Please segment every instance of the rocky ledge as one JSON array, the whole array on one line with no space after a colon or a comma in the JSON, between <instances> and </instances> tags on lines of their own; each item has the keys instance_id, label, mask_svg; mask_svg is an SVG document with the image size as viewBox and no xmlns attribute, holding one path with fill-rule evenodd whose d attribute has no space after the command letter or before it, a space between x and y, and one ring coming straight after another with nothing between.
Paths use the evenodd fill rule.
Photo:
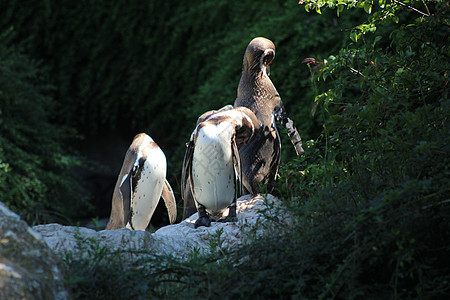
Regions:
<instances>
[{"instance_id":1,"label":"rocky ledge","mask_svg":"<svg viewBox=\"0 0 450 300\"><path fill-rule=\"evenodd\" d=\"M269 230L273 230L273 224L267 220L272 218L287 220L287 213L280 204L280 200L270 195L252 197L248 195L238 199L237 204L238 222L232 223L212 222L211 227L204 227L194 228L195 221L198 217L197 213L180 223L163 227L153 233L145 231L132 231L125 228L114 230L108 230L96 231L92 229L54 224L33 226L33 229L39 233L51 249L63 257L68 251L74 254L89 255L89 251L86 251L86 244L96 248L106 247L109 251L118 253L125 259L132 261L148 255L170 255L174 257L183 259L188 257L193 253L204 254L211 250L212 245L228 248L232 248L248 241L250 236L260 235ZM281 219L279 214L284 215Z\"/></svg>"}]
</instances>

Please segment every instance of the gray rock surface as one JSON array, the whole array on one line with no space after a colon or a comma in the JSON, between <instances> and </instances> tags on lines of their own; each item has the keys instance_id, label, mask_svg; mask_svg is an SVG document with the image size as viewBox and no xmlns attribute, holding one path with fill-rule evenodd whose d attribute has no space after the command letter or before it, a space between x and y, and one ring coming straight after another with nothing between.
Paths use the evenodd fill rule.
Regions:
<instances>
[{"instance_id":1,"label":"gray rock surface","mask_svg":"<svg viewBox=\"0 0 450 300\"><path fill-rule=\"evenodd\" d=\"M89 247L92 250L105 247L112 252L118 253L124 260L134 261L147 255L170 255L182 259L188 257L193 253L204 254L212 250L212 247L221 247L232 248L248 241L249 236L262 234L274 229L272 223L266 221L268 217L281 217L285 221L290 219L280 204L280 200L271 195L252 197L248 195L238 199L237 211L239 221L235 223L212 222L211 227L194 228L195 221L198 217L197 213L178 224L170 225L161 228L154 233L143 231L131 231L125 228L121 229L96 231L91 229L81 227L63 226L58 224L40 225L32 228L42 235L45 242L57 253L63 256L68 252L83 255L90 255Z\"/></svg>"},{"instance_id":2,"label":"gray rock surface","mask_svg":"<svg viewBox=\"0 0 450 300\"><path fill-rule=\"evenodd\" d=\"M60 260L47 245L42 240L41 236L29 227L19 216L12 212L2 203L0 203L0 299L69 299L70 296L63 282L63 266Z\"/></svg>"}]
</instances>

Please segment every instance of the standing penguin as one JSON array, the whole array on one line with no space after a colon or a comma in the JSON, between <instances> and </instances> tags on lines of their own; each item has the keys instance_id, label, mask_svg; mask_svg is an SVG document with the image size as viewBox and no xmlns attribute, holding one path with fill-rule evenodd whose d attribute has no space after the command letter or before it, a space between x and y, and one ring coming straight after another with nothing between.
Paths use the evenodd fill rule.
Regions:
<instances>
[{"instance_id":1,"label":"standing penguin","mask_svg":"<svg viewBox=\"0 0 450 300\"><path fill-rule=\"evenodd\" d=\"M237 185L237 180L240 176L241 170L238 146L249 142L259 129L259 125L254 113L244 107L233 108L228 106L218 111L207 112L200 117L190 139L183 164L182 175L182 195L191 194L200 216L195 223L195 227L204 226L210 226L211 221L208 214L213 215L221 214L225 209L229 208L228 216L224 221L236 221L236 202L238 190Z\"/></svg>"},{"instance_id":2,"label":"standing penguin","mask_svg":"<svg viewBox=\"0 0 450 300\"><path fill-rule=\"evenodd\" d=\"M126 227L133 230L145 230L149 223L161 196L164 199L168 212L171 225L176 219L177 214L175 198L171 187L166 178L166 158L163 152L150 136L144 133L139 133L134 139L125 156L124 161L113 192L111 215L108 223L106 229L111 230Z\"/></svg>"},{"instance_id":3,"label":"standing penguin","mask_svg":"<svg viewBox=\"0 0 450 300\"><path fill-rule=\"evenodd\" d=\"M191 189L190 181L188 178L187 182L182 180L182 196L184 204L183 215L183 220L187 218L197 212L197 208L195 203ZM202 122L215 113L227 110L233 109L233 105L227 105L218 110L213 110L206 112L199 117L196 124L196 128L200 122ZM184 175L181 176L185 179ZM183 165L183 171L185 170ZM188 142L187 146L190 144ZM188 152L185 153L188 154ZM185 159L186 161L186 156Z\"/></svg>"},{"instance_id":4,"label":"standing penguin","mask_svg":"<svg viewBox=\"0 0 450 300\"><path fill-rule=\"evenodd\" d=\"M245 188L249 193L254 194L258 193L260 184L268 186L269 193L273 188L280 160L281 143L279 135L277 131L275 121L279 123L287 129L289 137L294 145L297 154L303 152L301 143L301 139L292 121L286 113L280 97L275 87L269 77L270 70L270 66L274 59L275 55L275 47L272 41L265 38L260 37L252 40L246 49L243 62L242 73L237 92L237 98L234 104L235 107L243 106L248 108L253 111L261 125L260 130L252 141L246 145L242 146L239 151L242 162L243 176L242 180Z\"/></svg>"}]
</instances>

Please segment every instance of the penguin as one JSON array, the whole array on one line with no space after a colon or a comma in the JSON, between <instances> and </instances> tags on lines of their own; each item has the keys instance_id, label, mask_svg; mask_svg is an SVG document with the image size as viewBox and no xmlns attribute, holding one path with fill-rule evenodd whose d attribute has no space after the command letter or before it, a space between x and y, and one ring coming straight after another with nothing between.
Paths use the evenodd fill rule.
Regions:
<instances>
[{"instance_id":1,"label":"penguin","mask_svg":"<svg viewBox=\"0 0 450 300\"><path fill-rule=\"evenodd\" d=\"M194 202L193 196L191 191L191 187L188 179L186 183L186 184L182 190L182 196L184 204L183 215L183 220L189 217L195 213L197 212L197 208ZM215 113L222 111L233 109L233 105L227 105L218 110L213 110L206 112L199 117L197 121L196 126L203 121L208 117Z\"/></svg>"},{"instance_id":2,"label":"penguin","mask_svg":"<svg viewBox=\"0 0 450 300\"><path fill-rule=\"evenodd\" d=\"M269 77L270 73L270 67L275 57L275 46L271 40L261 37L253 39L246 49L244 56L241 76L237 91L237 97L234 103L234 107L247 107L255 114L261 127L252 141L247 144L242 146L239 150L239 154L241 158L243 175L242 180L244 188L244 192L255 195L261 191L259 189L261 185L267 186L267 191L272 192L280 161L281 144L280 137L275 122L277 122L287 129L288 134L293 144L297 154L304 152L300 136L292 120L288 117L280 97L274 85Z\"/></svg>"},{"instance_id":3,"label":"penguin","mask_svg":"<svg viewBox=\"0 0 450 300\"><path fill-rule=\"evenodd\" d=\"M215 217L224 213L228 207L228 216L218 221L237 221L236 208L237 193L242 189L236 185L241 172L241 167L238 147L245 144L251 140L259 130L259 124L255 115L248 108L228 106L218 111L211 111L204 114L198 119L196 127L192 134L186 150L182 171L182 195L191 195L200 216L195 223L195 228L202 226L210 226L211 221L210 216ZM184 198L185 202L192 200Z\"/></svg>"},{"instance_id":4,"label":"penguin","mask_svg":"<svg viewBox=\"0 0 450 300\"><path fill-rule=\"evenodd\" d=\"M163 152L150 136L144 133L140 133L134 137L133 141L126 153L122 167L113 192L111 214L106 229L111 230L125 227L132 230L145 230L149 223L161 196L163 198L168 211L170 225L175 222L177 215L176 203L172 188L166 179L166 158Z\"/></svg>"}]
</instances>

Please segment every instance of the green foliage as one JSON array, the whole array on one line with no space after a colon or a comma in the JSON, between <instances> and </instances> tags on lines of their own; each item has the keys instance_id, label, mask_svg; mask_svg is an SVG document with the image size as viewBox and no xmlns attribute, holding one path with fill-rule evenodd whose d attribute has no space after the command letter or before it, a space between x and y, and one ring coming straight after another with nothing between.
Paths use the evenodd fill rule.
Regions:
<instances>
[{"instance_id":1,"label":"green foliage","mask_svg":"<svg viewBox=\"0 0 450 300\"><path fill-rule=\"evenodd\" d=\"M222 274L226 267L225 253L228 250L222 247L223 240L221 236L224 231L219 231L215 234L210 236L210 251L200 254L198 249L194 249L191 257L185 260L180 260L170 256L156 255L144 249L139 250L140 259L133 261L128 260L134 253L119 250L112 250L100 245L98 240L91 238L84 238L76 233L77 244L73 252L67 252L63 261L69 266L69 271L66 277L66 282L72 289L72 296L76 299L124 299L137 298L141 299L194 298L202 298L209 283L199 284L195 281L202 276L207 276L207 280L211 280L215 273ZM210 295L218 295L213 291Z\"/></svg>"},{"instance_id":2,"label":"green foliage","mask_svg":"<svg viewBox=\"0 0 450 300\"><path fill-rule=\"evenodd\" d=\"M0 37L0 177L0 200L22 216L27 221L32 224L58 220L64 220L75 215L74 210L83 204L83 191L80 184L76 182L71 174L74 167L80 165L80 160L62 146L69 136L70 132L59 126L51 123L55 103L49 95L53 88L47 83L48 79L45 71L40 64L21 53L21 49L14 46L6 46L14 32L8 31Z\"/></svg>"},{"instance_id":3,"label":"green foliage","mask_svg":"<svg viewBox=\"0 0 450 300\"><path fill-rule=\"evenodd\" d=\"M450 202L449 138L448 63L448 21L445 8L439 5L433 8L427 2L428 17L401 5L393 12L400 21L376 25L375 33L363 32L351 41L336 54L325 59L308 59L315 98L313 111L323 123L323 131L317 139L305 142L305 154L282 167L276 190L296 217L296 227L285 226L234 251L220 251L208 256L196 256L190 261L166 261L162 265L150 259L141 263L142 269L131 268L129 272L142 272L138 283L148 287L148 297L199 298L246 298L357 299L373 298L408 299L441 299L449 294ZM212 240L212 246L220 244L220 236ZM369 17L367 29L377 22Z\"/></svg>"},{"instance_id":4,"label":"green foliage","mask_svg":"<svg viewBox=\"0 0 450 300\"><path fill-rule=\"evenodd\" d=\"M449 24L445 8L437 4L430 13L432 6L428 3L426 15L399 4L394 8L385 8L390 13L395 13L397 22L386 24L379 29L379 16L387 12L383 9L371 17L364 28L377 28L374 36L361 29L357 39L350 33L351 43L336 55L322 61L308 60L317 94L314 109L324 116L324 132L318 140L309 142L304 157L294 160L282 170L283 185L279 185L279 192L286 196L305 224L314 224L317 239L313 241L326 257L330 257L328 275L321 278L323 286L321 297L355 298L370 295L376 298L439 298L448 293L449 271L445 253L449 251L450 234L448 220L450 214L449 143L449 105L447 83L449 45L447 28ZM308 237L312 229L303 228L303 233Z\"/></svg>"}]
</instances>

